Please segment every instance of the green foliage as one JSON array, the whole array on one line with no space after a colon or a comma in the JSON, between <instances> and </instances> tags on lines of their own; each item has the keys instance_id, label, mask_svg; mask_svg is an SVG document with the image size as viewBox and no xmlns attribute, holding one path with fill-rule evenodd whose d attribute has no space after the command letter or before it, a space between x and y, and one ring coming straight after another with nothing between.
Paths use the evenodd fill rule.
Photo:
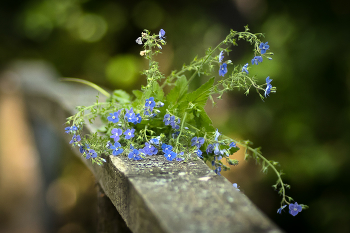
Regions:
<instances>
[{"instance_id":1,"label":"green foliage","mask_svg":"<svg viewBox=\"0 0 350 233\"><path fill-rule=\"evenodd\" d=\"M112 95L110 101L115 102L122 104L126 104L131 102L131 96L126 92L122 90L114 90Z\"/></svg>"},{"instance_id":2,"label":"green foliage","mask_svg":"<svg viewBox=\"0 0 350 233\"><path fill-rule=\"evenodd\" d=\"M263 100L264 96L259 91L276 91L269 83L258 85L255 76L250 77L241 64L233 67L231 74L224 73L221 78L215 71L217 66L233 66L232 62L228 60L224 62L218 59L220 51L227 55L230 51L229 46L238 46L237 41L245 40L254 46L254 55L267 56L259 49L261 33L252 34L246 26L244 32L238 32L231 30L230 34L216 47L207 49L203 58L195 57L189 65L183 65L182 71L174 71L166 78L159 70L159 64L153 59L166 43L162 37L145 30L137 40L138 44L143 44L143 50L140 54L148 60L149 68L143 71L147 81L147 85L133 91L134 98L123 90L115 90L108 100L103 103L97 102L89 107L78 107L78 113L67 119L67 123L78 127L77 133L81 131L86 122L92 123L98 116L105 125L92 135L85 135L80 143L73 143L73 146L90 145L83 154L86 158L90 158L87 151L95 150L98 156L90 160L102 165L104 153L112 153L109 143L112 138L122 146L124 154L129 154L135 149L142 149L139 159L146 158L147 149L144 145L156 139L164 144L171 145L177 157L185 160L202 158L206 161L212 162L216 173L230 169L220 160L224 157L229 165L238 165L239 161L229 157L239 150L236 143L245 150L245 159L252 158L262 166L262 172L267 173L270 167L276 174L278 179L274 186L282 196L282 203L289 203L284 190L291 187L284 183L281 178L282 173L277 171L278 162L267 160L262 154L260 148L252 148L250 140L239 142L220 134L213 126L211 121L204 108L209 99L215 104L213 95L218 95L219 99L224 92L243 89L247 95L253 86ZM205 83L195 90L189 91L189 83L199 76L206 76L210 77ZM134 129L134 136L127 138L125 132ZM172 88L167 95L164 91L166 87ZM125 136L119 134L116 130L123 130ZM202 146L207 148L205 155L202 151ZM203 141L199 144L199 138ZM169 152L163 152L167 156ZM160 145L157 150L161 150Z\"/></svg>"},{"instance_id":3,"label":"green foliage","mask_svg":"<svg viewBox=\"0 0 350 233\"><path fill-rule=\"evenodd\" d=\"M171 90L167 96L166 100L166 104L170 106L170 108L175 106L181 100L180 98L182 94L183 93L187 92L188 88L188 83L187 79L185 75L181 75L175 83L175 85L172 90Z\"/></svg>"},{"instance_id":4,"label":"green foliage","mask_svg":"<svg viewBox=\"0 0 350 233\"><path fill-rule=\"evenodd\" d=\"M212 94L212 90L214 82L214 77L208 81L196 90L188 94L186 100L190 103L196 107L203 107L205 106L207 101L210 94Z\"/></svg>"}]
</instances>

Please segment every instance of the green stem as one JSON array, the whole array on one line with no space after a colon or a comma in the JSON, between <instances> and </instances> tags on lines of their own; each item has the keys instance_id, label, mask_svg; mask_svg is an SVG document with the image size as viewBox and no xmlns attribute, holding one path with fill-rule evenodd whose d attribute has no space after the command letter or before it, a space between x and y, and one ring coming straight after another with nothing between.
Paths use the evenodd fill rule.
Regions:
<instances>
[{"instance_id":1,"label":"green stem","mask_svg":"<svg viewBox=\"0 0 350 233\"><path fill-rule=\"evenodd\" d=\"M238 144L245 147L267 163L273 170L276 174L278 178L278 183L280 183L282 190L282 204L284 200L288 205L290 203L286 201L285 196L286 198L285 191L284 183L283 181L280 174L274 166L263 156L257 151L254 149L250 147L245 144L239 143L241 142L235 142Z\"/></svg>"},{"instance_id":2,"label":"green stem","mask_svg":"<svg viewBox=\"0 0 350 233\"><path fill-rule=\"evenodd\" d=\"M185 122L185 120L187 116L187 112L185 112L184 117L183 116L181 127L180 132L177 138L176 145L176 149L178 144L179 144L179 140L183 130Z\"/></svg>"},{"instance_id":3,"label":"green stem","mask_svg":"<svg viewBox=\"0 0 350 233\"><path fill-rule=\"evenodd\" d=\"M224 41L223 41L217 45L212 51L209 55L208 54L206 58L202 63L202 64L198 70L197 68L197 70L191 77L188 82L188 84L192 81L195 76L200 70L209 58L214 52L214 51L220 47L222 43L223 45Z\"/></svg>"},{"instance_id":4,"label":"green stem","mask_svg":"<svg viewBox=\"0 0 350 233\"><path fill-rule=\"evenodd\" d=\"M89 86L95 89L100 92L108 98L110 97L110 94L102 88L95 84L86 80L75 78L62 78L59 80L64 81L68 81L81 83Z\"/></svg>"},{"instance_id":5,"label":"green stem","mask_svg":"<svg viewBox=\"0 0 350 233\"><path fill-rule=\"evenodd\" d=\"M168 80L165 80L161 86L161 88L164 88L164 86L171 82L174 77L177 77L182 74L189 70L193 69L193 66L198 66L196 65L202 62L200 60L191 64L186 68L181 70L174 74L170 75L167 79Z\"/></svg>"},{"instance_id":6,"label":"green stem","mask_svg":"<svg viewBox=\"0 0 350 233\"><path fill-rule=\"evenodd\" d=\"M85 111L86 110L93 108L96 106L108 104L112 104L108 102L98 102L100 103L96 103L88 107L86 107L78 111L80 112L76 113L73 119L73 124L74 124L77 118L81 117L81 113ZM84 117L92 114L90 113L85 115L84 116Z\"/></svg>"}]
</instances>

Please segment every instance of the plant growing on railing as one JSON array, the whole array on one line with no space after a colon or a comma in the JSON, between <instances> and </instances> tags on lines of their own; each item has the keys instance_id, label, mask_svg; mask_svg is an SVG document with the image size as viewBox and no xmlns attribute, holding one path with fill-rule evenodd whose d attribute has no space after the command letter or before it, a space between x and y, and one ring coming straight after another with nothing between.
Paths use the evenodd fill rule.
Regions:
<instances>
[{"instance_id":1,"label":"plant growing on railing","mask_svg":"<svg viewBox=\"0 0 350 233\"><path fill-rule=\"evenodd\" d=\"M75 115L68 118L66 123L72 125L64 129L73 136L70 142L73 146L78 146L83 157L101 166L105 161L104 156L111 154L115 156L125 155L134 160L141 160L153 155L160 154L164 155L167 160L177 162L185 162L191 159L202 159L210 162L215 172L220 175L220 171L230 169L222 162L223 158L232 166L238 165L239 161L229 157L241 148L245 150L245 159L253 158L262 165L262 170L265 174L270 167L276 174L278 178L274 186L282 197L281 206L276 212L280 213L289 204L289 212L294 216L307 206L296 203L292 204L293 199L284 192L291 187L281 179L282 172L277 170L278 162L266 159L262 154L259 148L252 148L250 140L242 141L237 141L221 134L213 128L212 121L203 109L209 99L215 104L213 95L217 95L219 100L226 91L243 89L247 95L253 87L262 100L277 90L272 86L270 77L266 77L266 83L258 84L255 76L249 76L249 64L239 65L233 65L230 60L224 60L225 54L229 54L231 45L237 46L237 40L245 40L254 46L254 55L251 61L251 65L257 65L265 59L272 60L268 42L262 42L259 38L264 36L260 33L252 34L246 26L244 32L231 31L225 39L213 49L209 48L201 59L196 57L189 65L184 65L180 71L174 71L167 77L159 71L159 64L154 58L166 44L165 37L165 32L162 28L158 35L145 30L135 42L144 47L140 54L149 61L149 68L143 72L147 79L147 85L133 91L133 96L122 90L116 90L110 94L97 85L83 80L69 78L64 80L81 82L91 86L98 90L108 98L105 102L99 102L98 97L96 102L90 106L79 106ZM97 116L101 119L103 126L93 133L88 135L81 135L82 129L87 122L92 124ZM188 87L192 80L200 76L214 76L196 90L189 92ZM167 86L172 89L166 94L164 90ZM227 70L231 66L231 73ZM237 183L233 186L238 189ZM217 75L217 66L219 70Z\"/></svg>"}]
</instances>

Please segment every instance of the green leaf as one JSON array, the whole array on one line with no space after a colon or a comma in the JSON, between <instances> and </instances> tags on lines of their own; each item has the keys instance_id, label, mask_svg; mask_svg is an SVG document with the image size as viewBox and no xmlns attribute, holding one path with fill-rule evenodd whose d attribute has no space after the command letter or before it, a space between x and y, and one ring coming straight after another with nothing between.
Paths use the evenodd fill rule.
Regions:
<instances>
[{"instance_id":1,"label":"green leaf","mask_svg":"<svg viewBox=\"0 0 350 233\"><path fill-rule=\"evenodd\" d=\"M126 92L122 90L116 90L113 92L112 99L113 99L122 104L126 103L130 103L131 99L131 96Z\"/></svg>"},{"instance_id":2,"label":"green leaf","mask_svg":"<svg viewBox=\"0 0 350 233\"><path fill-rule=\"evenodd\" d=\"M195 109L194 112L194 121L196 125L197 128L200 129L204 128L207 132L210 132L215 131L214 127L212 126L212 122L211 120L205 111L203 107L197 107L196 111Z\"/></svg>"},{"instance_id":3,"label":"green leaf","mask_svg":"<svg viewBox=\"0 0 350 233\"><path fill-rule=\"evenodd\" d=\"M139 90L134 90L132 91L134 95L135 95L137 99L141 99L143 94L143 92Z\"/></svg>"},{"instance_id":4,"label":"green leaf","mask_svg":"<svg viewBox=\"0 0 350 233\"><path fill-rule=\"evenodd\" d=\"M152 90L154 94L155 99L159 101L162 101L164 96L164 92L162 88L159 86L158 82L154 82L152 86Z\"/></svg>"},{"instance_id":5,"label":"green leaf","mask_svg":"<svg viewBox=\"0 0 350 233\"><path fill-rule=\"evenodd\" d=\"M213 87L214 81L214 77L213 77L200 87L198 89L187 95L187 101L200 107L204 107L211 93L211 88Z\"/></svg>"},{"instance_id":6,"label":"green leaf","mask_svg":"<svg viewBox=\"0 0 350 233\"><path fill-rule=\"evenodd\" d=\"M148 90L147 88L143 94L143 98L142 96L143 100L145 100L152 96L152 92L151 88L148 88Z\"/></svg>"},{"instance_id":7,"label":"green leaf","mask_svg":"<svg viewBox=\"0 0 350 233\"><path fill-rule=\"evenodd\" d=\"M231 147L229 150L230 154L233 154L237 152L240 148L238 147Z\"/></svg>"},{"instance_id":8,"label":"green leaf","mask_svg":"<svg viewBox=\"0 0 350 233\"><path fill-rule=\"evenodd\" d=\"M175 83L175 87L168 93L167 98L166 98L169 105L172 104L174 104L179 101L180 94L186 92L188 88L188 82L186 78L186 76L182 75Z\"/></svg>"},{"instance_id":9,"label":"green leaf","mask_svg":"<svg viewBox=\"0 0 350 233\"><path fill-rule=\"evenodd\" d=\"M228 162L230 165L234 165L235 166L239 164L239 161L235 159L229 159Z\"/></svg>"}]
</instances>

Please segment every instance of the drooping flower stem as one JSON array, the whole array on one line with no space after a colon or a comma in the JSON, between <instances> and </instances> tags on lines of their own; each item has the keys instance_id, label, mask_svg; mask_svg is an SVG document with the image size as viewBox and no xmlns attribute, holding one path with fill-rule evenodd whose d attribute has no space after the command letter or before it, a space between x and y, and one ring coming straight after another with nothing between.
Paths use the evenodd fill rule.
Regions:
<instances>
[{"instance_id":1,"label":"drooping flower stem","mask_svg":"<svg viewBox=\"0 0 350 233\"><path fill-rule=\"evenodd\" d=\"M275 167L276 166L273 166L269 160L268 160L257 151L254 149L250 147L248 147L246 148L255 154L260 158L267 163L267 165L271 167L276 174L278 178L277 183L279 183L281 185L282 193L282 199L281 203L286 202L287 204L291 204L284 198L286 197L285 192L285 185L282 179L280 174ZM237 143L243 146L245 146L239 143Z\"/></svg>"}]
</instances>

